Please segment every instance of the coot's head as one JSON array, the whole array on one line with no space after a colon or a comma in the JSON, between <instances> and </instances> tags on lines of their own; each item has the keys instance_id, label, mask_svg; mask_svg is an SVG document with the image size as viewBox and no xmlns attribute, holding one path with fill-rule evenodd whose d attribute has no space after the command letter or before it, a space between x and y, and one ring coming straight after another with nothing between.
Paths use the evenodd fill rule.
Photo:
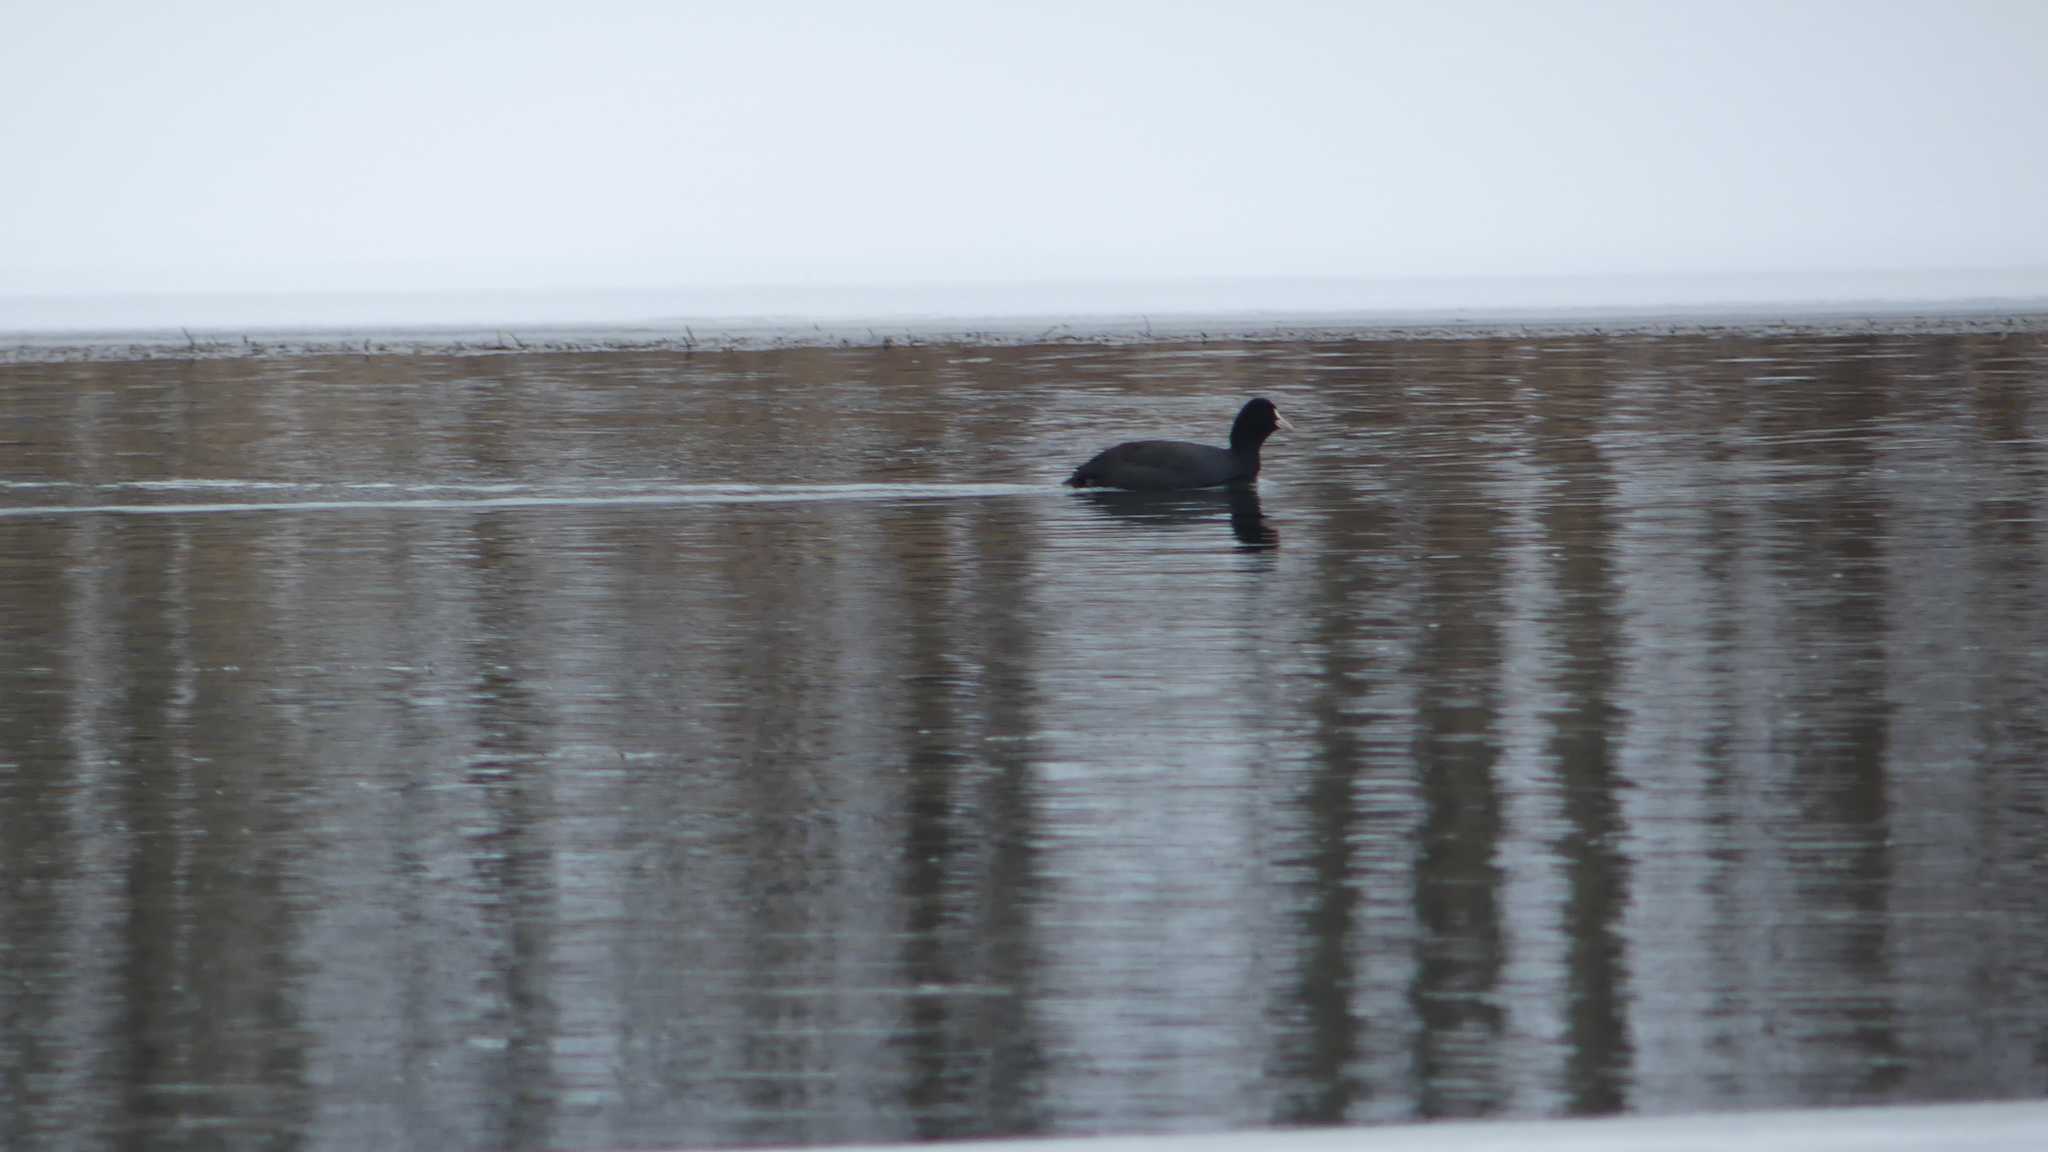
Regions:
<instances>
[{"instance_id":1,"label":"coot's head","mask_svg":"<svg viewBox=\"0 0 2048 1152\"><path fill-rule=\"evenodd\" d=\"M1231 448L1236 451L1255 450L1275 431L1280 429L1293 430L1294 425L1285 418L1271 401L1262 397L1249 400L1239 412L1231 429L1230 440Z\"/></svg>"}]
</instances>

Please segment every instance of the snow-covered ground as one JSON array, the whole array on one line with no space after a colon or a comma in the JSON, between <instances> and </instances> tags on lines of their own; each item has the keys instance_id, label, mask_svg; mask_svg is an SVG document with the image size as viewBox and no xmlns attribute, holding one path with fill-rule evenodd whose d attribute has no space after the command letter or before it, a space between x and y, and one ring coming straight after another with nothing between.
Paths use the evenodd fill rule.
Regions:
<instances>
[{"instance_id":1,"label":"snow-covered ground","mask_svg":"<svg viewBox=\"0 0 2048 1152\"><path fill-rule=\"evenodd\" d=\"M1331 1152L1341 1149L1367 1149L1373 1152L1833 1152L2043 1152L2048 1149L2048 1102L1763 1111L1694 1116L1503 1122L1445 1122L1409 1125L1156 1136L1043 1139L950 1145L939 1143L916 1144L917 1152L937 1152L949 1148L1027 1152ZM908 1148L904 1146L841 1146L837 1152Z\"/></svg>"}]
</instances>

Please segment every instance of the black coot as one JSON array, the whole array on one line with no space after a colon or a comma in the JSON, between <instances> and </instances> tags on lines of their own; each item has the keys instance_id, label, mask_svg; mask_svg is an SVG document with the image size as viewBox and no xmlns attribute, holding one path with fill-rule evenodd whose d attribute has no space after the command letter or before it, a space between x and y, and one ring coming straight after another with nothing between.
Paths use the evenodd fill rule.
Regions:
<instances>
[{"instance_id":1,"label":"black coot","mask_svg":"<svg viewBox=\"0 0 2048 1152\"><path fill-rule=\"evenodd\" d=\"M1128 442L1107 449L1079 467L1065 483L1075 487L1106 487L1133 490L1174 490L1250 484L1259 476L1261 444L1276 430L1294 428L1268 399L1256 398L1244 404L1232 426L1228 449L1183 441L1152 440Z\"/></svg>"}]
</instances>

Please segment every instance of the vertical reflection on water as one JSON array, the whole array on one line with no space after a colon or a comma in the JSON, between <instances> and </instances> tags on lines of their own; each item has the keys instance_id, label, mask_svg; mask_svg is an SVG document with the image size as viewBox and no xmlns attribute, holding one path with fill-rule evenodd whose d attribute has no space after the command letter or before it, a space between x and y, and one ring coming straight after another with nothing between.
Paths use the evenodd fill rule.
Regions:
<instances>
[{"instance_id":1,"label":"vertical reflection on water","mask_svg":"<svg viewBox=\"0 0 2048 1152\"><path fill-rule=\"evenodd\" d=\"M1034 847L1044 834L1035 826L1029 792L1031 754L1018 735L1043 728L1042 702L1031 693L1029 669L1037 663L1037 629L1030 613L1032 568L1021 560L1041 546L1008 506L986 505L969 511L961 554L982 558L974 566L982 584L966 592L960 613L968 621L964 648L1014 657L987 661L979 668L985 765L977 802L968 809L983 814L980 823L969 823L979 849L974 868L961 882L958 900L971 914L961 916L954 946L974 960L965 971L995 994L968 1000L976 1015L965 1039L987 1056L973 1081L967 1117L955 1126L958 1133L980 1135L1044 1130L1044 1103L1034 1088L1040 1081L1046 1056L1036 1014L1036 974L1044 962L1045 943L1033 938L1028 902L1040 886L1040 866Z\"/></svg>"},{"instance_id":2,"label":"vertical reflection on water","mask_svg":"<svg viewBox=\"0 0 2048 1152\"><path fill-rule=\"evenodd\" d=\"M1429 490L1420 498L1419 625L1412 676L1417 680L1414 763L1425 813L1417 833L1414 903L1419 930L1411 998L1415 1016L1416 1112L1425 1117L1484 1115L1503 1104L1502 1063L1492 1056L1502 1041L1504 947L1499 849L1502 830L1502 801L1498 776L1501 632L1498 608L1504 573L1495 542L1501 534L1500 512L1486 494L1480 465L1448 454L1447 446L1486 428L1487 401L1442 394L1421 400L1441 413L1434 433L1444 444L1419 463L1429 471Z\"/></svg>"},{"instance_id":3,"label":"vertical reflection on water","mask_svg":"<svg viewBox=\"0 0 2048 1152\"><path fill-rule=\"evenodd\" d=\"M1581 664L1600 660L1599 690L1609 709L1611 737L1601 738L1607 794L1580 803L1607 826L1607 838L1576 853L1592 855L1627 881L1626 900L1609 906L1603 939L1625 947L1627 984L1614 987L1627 1031L1609 1041L1629 1063L1610 1067L1626 1100L1698 1098L1731 1091L1744 1040L1717 1027L1733 1012L1740 981L1728 978L1742 951L1711 925L1747 918L1728 898L1741 870L1730 862L1730 827L1746 821L1729 813L1739 738L1730 701L1750 680L1729 664L1745 627L1771 628L1741 601L1755 577L1744 568L1754 546L1743 500L1725 477L1744 474L1735 456L1748 437L1729 426L1743 416L1739 387L1691 362L1675 362L1652 342L1623 349L1605 398L1612 415L1590 440L1596 452L1602 508L1587 527L1597 527L1604 565L1600 603L1580 602L1581 619L1591 616L1602 647L1588 646Z\"/></svg>"},{"instance_id":4,"label":"vertical reflection on water","mask_svg":"<svg viewBox=\"0 0 2048 1152\"><path fill-rule=\"evenodd\" d=\"M1968 381L1967 388L1900 387L1892 397L1900 422L1925 431L1879 441L1878 489L1897 517L1896 539L1887 541L1882 602L1888 634L1884 691L1888 703L1889 917L1899 923L1887 941L1896 978L1898 1076L1904 1090L1958 1096L1995 1079L2017 1052L2048 1052L2037 1023L2016 1009L1986 1017L1974 1008L1985 988L2037 989L2015 960L2030 947L2022 936L2039 916L2021 903L1995 900L1995 912L1970 897L2019 882L2029 891L2047 891L2048 859L2028 830L2043 827L2048 774L2039 770L2046 712L2018 696L2038 687L2028 671L2048 660L2048 604L2037 575L2048 571L2048 543L2040 530L2048 457L2044 455L2042 378L2007 349L1994 344L1960 347L1954 356L1915 365L1923 374L1953 373ZM2022 761L2037 770L2014 773L2003 767ZM1938 1062L1913 1059L1920 1052L1941 1052Z\"/></svg>"},{"instance_id":5,"label":"vertical reflection on water","mask_svg":"<svg viewBox=\"0 0 2048 1152\"><path fill-rule=\"evenodd\" d=\"M1884 915L1890 869L1889 798L1884 778L1889 706L1884 689L1886 636L1872 607L1882 602L1884 542L1892 537L1886 509L1874 491L1874 458L1865 429L1883 426L1889 416L1886 390L1867 387L1867 372L1853 359L1838 356L1816 366L1813 385L1823 398L1771 432L1796 432L1796 439L1820 441L1778 448L1777 459L1823 468L1831 480L1810 498L1776 502L1771 511L1805 528L1798 552L1802 571L1783 575L1812 591L1792 597L1791 648L1804 654L1827 653L1791 745L1808 799L1800 808L1805 835L1814 846L1801 852L1802 901L1835 914L1836 923L1802 930L1797 946L1869 996L1860 1011L1822 1026L1853 1080L1813 1086L1823 1098L1866 1098L1882 1092L1897 1075L1897 1047L1889 993L1889 923ZM1822 1038L1807 1024L1798 1039L1809 1043Z\"/></svg>"},{"instance_id":6,"label":"vertical reflection on water","mask_svg":"<svg viewBox=\"0 0 2048 1152\"><path fill-rule=\"evenodd\" d=\"M177 642L185 604L176 594L178 533L125 537L112 565L118 585L108 600L123 662L100 688L111 697L124 721L105 747L108 759L122 766L117 818L130 832L127 857L122 863L124 907L119 948L125 967L118 977L122 1011L119 1027L121 1110L141 1126L157 1125L177 1117L178 1100L160 1087L222 1079L216 1071L225 1052L214 1053L216 1013L194 1013L197 1004L221 1002L220 970L197 971L180 956L195 944L194 876L202 862L193 857L203 842L193 834L210 823L199 803L189 745L184 741L176 683L188 676L189 656ZM171 674L128 677L126 660L131 658ZM187 1054L198 1067L179 1067Z\"/></svg>"},{"instance_id":7,"label":"vertical reflection on water","mask_svg":"<svg viewBox=\"0 0 2048 1152\"><path fill-rule=\"evenodd\" d=\"M1300 652L1275 694L1283 709L1300 712L1303 736L1276 749L1264 783L1285 801L1270 813L1270 853L1292 917L1272 930L1292 955L1273 986L1272 1120L1288 1125L1412 1116L1418 1073L1413 1053L1419 1031L1387 1007L1405 1000L1419 973L1412 900L1418 872L1413 845L1422 816L1421 783L1414 768L1416 690L1412 679L1418 633L1410 528L1393 501L1367 501L1345 514L1286 524L1283 548L1308 562L1276 574L1293 586L1288 609L1299 616L1291 632L1270 621L1281 645Z\"/></svg>"},{"instance_id":8,"label":"vertical reflection on water","mask_svg":"<svg viewBox=\"0 0 2048 1152\"><path fill-rule=\"evenodd\" d=\"M1089 495L1062 500L1052 534L1033 554L1036 698L1057 703L1032 734L1034 823L1041 836L1032 930L1045 943L1036 1006L1047 1048L1042 1107L1058 1127L1083 1130L1115 1125L1118 1117L1143 1117L1150 1126L1209 1125L1219 1116L1256 1115L1262 1105L1258 1068L1246 1058L1262 1045L1263 1007L1245 993L1261 984L1262 955L1250 944L1269 935L1270 912L1261 898L1260 780L1284 743L1275 726L1285 721L1273 650L1261 637L1289 626L1283 603L1271 584L1273 552L1240 549L1229 499L1214 495L1132 500Z\"/></svg>"},{"instance_id":9,"label":"vertical reflection on water","mask_svg":"<svg viewBox=\"0 0 2048 1152\"><path fill-rule=\"evenodd\" d=\"M33 950L25 988L55 994L52 1014L66 1042L51 1063L70 1098L89 1104L73 1121L87 1131L142 1133L176 1128L191 1113L233 1109L253 1124L291 1127L305 1119L293 1087L301 1073L291 969L276 940L292 921L281 866L289 844L275 799L234 787L246 757L260 754L261 742L207 722L223 653L201 607L219 573L209 562L221 543L198 524L133 535L83 520L36 529L46 554L66 557L61 583L24 589L27 605L64 621L57 645L35 637L7 651L45 671L66 713L24 746L32 794L64 799L62 808L9 842L40 846L35 864L9 877L37 876L65 897L67 928Z\"/></svg>"},{"instance_id":10,"label":"vertical reflection on water","mask_svg":"<svg viewBox=\"0 0 2048 1152\"><path fill-rule=\"evenodd\" d=\"M1618 727L1615 654L1621 646L1612 567L1614 485L1600 449L1601 429L1617 415L1604 367L1570 363L1547 374L1550 389L1532 397L1542 422L1530 450L1540 474L1551 481L1540 504L1540 529L1556 550L1557 599L1547 623L1559 639L1549 675L1557 698L1546 755L1554 764L1561 795L1562 835L1554 847L1563 864L1567 896L1562 926L1566 941L1565 1033L1568 1056L1563 1087L1570 1112L1617 1112L1626 1102L1626 1081L1632 1061L1627 1035L1625 946L1619 921L1628 899L1629 864L1623 851L1618 776L1611 742Z\"/></svg>"},{"instance_id":11,"label":"vertical reflection on water","mask_svg":"<svg viewBox=\"0 0 2048 1152\"><path fill-rule=\"evenodd\" d=\"M1302 941L1298 971L1282 988L1273 1010L1282 1031L1272 1068L1284 1085L1273 1118L1288 1125L1341 1123L1364 1094L1354 1064L1363 1055L1360 1031L1364 1023L1350 999L1357 986L1361 905L1355 860L1362 817L1356 791L1370 769L1345 706L1364 678L1365 668L1351 649L1352 634L1339 613L1318 614L1312 633L1318 688L1308 703L1313 749L1298 796L1301 847L1288 863L1300 869L1296 934ZM1357 558L1369 550L1360 537L1364 518L1349 518L1331 529L1315 566L1315 582L1332 603L1361 602L1374 595Z\"/></svg>"},{"instance_id":12,"label":"vertical reflection on water","mask_svg":"<svg viewBox=\"0 0 2048 1152\"><path fill-rule=\"evenodd\" d=\"M903 1099L918 1138L932 1138L1034 1128L1033 1103L1006 1088L1027 1078L1037 1057L1029 1017L1020 1009L1029 986L1033 949L1023 902L1032 885L1030 811L1024 795L1029 769L1016 740L998 734L1030 731L1034 696L1017 670L1028 663L1036 641L1018 608L1028 602L1025 566L1012 561L1003 504L890 518L899 528L888 554L902 569L893 581L909 631L907 675L919 689L902 719L907 797L900 880L905 912L898 986L924 991L909 998L900 1044L910 1048L911 1068Z\"/></svg>"},{"instance_id":13,"label":"vertical reflection on water","mask_svg":"<svg viewBox=\"0 0 2048 1152\"><path fill-rule=\"evenodd\" d=\"M951 735L959 730L957 688L977 672L949 643L958 598L952 568L921 563L908 571L908 591L927 607L909 617L906 674L921 686L906 710L906 812L899 883L905 915L900 961L903 987L955 987L966 974L948 948L959 943L947 930L957 913L948 884L959 880L970 847L954 818L962 776L973 766ZM973 1071L963 1064L949 1068L948 1001L930 995L910 998L901 1043L912 1047L910 1080L904 1094L918 1137L931 1140L947 1133L946 1110L965 1103L958 1082ZM891 553L923 556L948 552L937 539L899 540ZM927 537L943 532L947 524L932 520L918 526Z\"/></svg>"},{"instance_id":14,"label":"vertical reflection on water","mask_svg":"<svg viewBox=\"0 0 2048 1152\"><path fill-rule=\"evenodd\" d=\"M565 909L558 883L563 864L551 833L560 804L544 761L552 743L546 732L553 710L518 669L529 664L528 638L544 632L535 613L545 601L540 586L561 584L547 577L519 518L487 514L474 519L465 557L475 598L470 633L454 684L474 701L474 749L466 759L460 781L478 801L472 824L463 829L464 859L473 876L481 948L476 995L486 1007L472 1025L495 1051L481 1071L483 1089L506 1101L494 1130L481 1133L485 1142L504 1147L551 1144L559 1140L555 1114L567 1088L556 1072L564 1032L555 997L558 936Z\"/></svg>"}]
</instances>

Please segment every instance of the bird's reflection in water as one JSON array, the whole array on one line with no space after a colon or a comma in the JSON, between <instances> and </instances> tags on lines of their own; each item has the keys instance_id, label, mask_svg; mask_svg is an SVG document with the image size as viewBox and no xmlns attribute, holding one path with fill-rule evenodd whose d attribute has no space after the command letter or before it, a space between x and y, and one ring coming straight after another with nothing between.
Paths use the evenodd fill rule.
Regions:
<instances>
[{"instance_id":1,"label":"bird's reflection in water","mask_svg":"<svg viewBox=\"0 0 2048 1152\"><path fill-rule=\"evenodd\" d=\"M1206 489L1153 492L1098 488L1079 491L1076 497L1106 515L1122 522L1155 526L1191 526L1213 521L1227 511L1231 531L1240 551L1261 551L1277 548L1280 533L1264 518L1257 489L1251 486L1230 486Z\"/></svg>"}]
</instances>

